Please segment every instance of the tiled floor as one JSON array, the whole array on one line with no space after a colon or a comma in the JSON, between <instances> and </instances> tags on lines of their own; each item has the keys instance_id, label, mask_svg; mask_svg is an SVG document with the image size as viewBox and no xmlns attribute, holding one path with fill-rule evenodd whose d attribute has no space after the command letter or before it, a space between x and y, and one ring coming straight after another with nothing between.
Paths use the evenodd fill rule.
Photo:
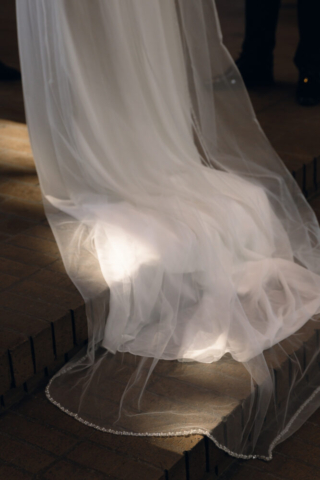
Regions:
<instances>
[{"instance_id":1,"label":"tiled floor","mask_svg":"<svg viewBox=\"0 0 320 480\"><path fill-rule=\"evenodd\" d=\"M265 462L258 460L236 462L221 478L221 480L271 480L275 479L284 480L316 480L320 479L320 410L318 410L303 426L295 435L275 448L273 461L269 462Z\"/></svg>"},{"instance_id":2,"label":"tiled floor","mask_svg":"<svg viewBox=\"0 0 320 480\"><path fill-rule=\"evenodd\" d=\"M20 387L35 374L40 372L77 345L81 345L88 337L82 308L83 303L82 299L64 271L56 243L46 221L41 200L41 195L25 124L0 120L0 246L0 395L5 393L11 386Z\"/></svg>"},{"instance_id":3,"label":"tiled floor","mask_svg":"<svg viewBox=\"0 0 320 480\"><path fill-rule=\"evenodd\" d=\"M174 480L214 480L217 476L230 462L230 457L215 448L210 458L211 473L204 474L205 455L208 449L202 437L195 436L176 438L124 438L92 430L67 416L47 401L41 388L37 392L27 396L17 405L11 408L7 414L0 417L0 479L79 480L83 479ZM317 411L295 435L276 448L272 462L256 460L236 462L221 476L221 480L320 480L320 411ZM189 460L188 477L186 473L186 451L191 453Z\"/></svg>"},{"instance_id":4,"label":"tiled floor","mask_svg":"<svg viewBox=\"0 0 320 480\"><path fill-rule=\"evenodd\" d=\"M201 435L193 435L188 437L158 438L154 437L140 438L117 436L97 431L85 426L63 413L46 400L42 388L37 392L29 395L0 418L0 478L55 480L91 479L168 480L201 480L206 470L206 458L207 444ZM210 458L212 469L225 469L231 461L230 457L210 445ZM186 462L188 462L189 478L186 472Z\"/></svg>"}]
</instances>

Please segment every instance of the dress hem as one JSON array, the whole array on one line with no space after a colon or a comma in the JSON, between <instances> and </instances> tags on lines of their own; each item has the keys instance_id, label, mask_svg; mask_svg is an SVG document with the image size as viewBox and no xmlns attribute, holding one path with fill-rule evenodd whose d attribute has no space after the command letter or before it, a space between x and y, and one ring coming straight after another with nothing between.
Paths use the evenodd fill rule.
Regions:
<instances>
[{"instance_id":1,"label":"dress hem","mask_svg":"<svg viewBox=\"0 0 320 480\"><path fill-rule=\"evenodd\" d=\"M106 433L111 433L117 435L145 437L172 437L185 436L195 434L201 434L206 436L213 441L217 448L225 452L234 458L247 460L252 459L258 459L266 461L271 461L273 458L273 451L276 445L280 443L281 439L288 431L304 408L313 400L320 391L320 385L299 408L295 413L287 425L274 439L270 444L268 451L268 456L262 455L251 455L239 454L229 449L217 441L215 437L211 435L209 431L202 429L193 429L174 432L156 432L152 433L148 432L138 433L126 431L119 431L102 427L86 420L85 420L77 414L67 409L52 397L50 391L50 387L54 379L69 371L73 366L61 370L51 378L45 390L45 393L48 400L62 411L73 418L87 426ZM87 358L87 354L78 361L80 362Z\"/></svg>"}]
</instances>

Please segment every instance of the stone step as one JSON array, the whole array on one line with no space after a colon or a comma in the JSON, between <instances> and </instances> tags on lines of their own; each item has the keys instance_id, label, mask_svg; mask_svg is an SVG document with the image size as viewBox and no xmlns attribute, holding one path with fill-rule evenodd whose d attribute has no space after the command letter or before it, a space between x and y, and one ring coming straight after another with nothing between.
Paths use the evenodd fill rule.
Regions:
<instances>
[{"instance_id":1,"label":"stone step","mask_svg":"<svg viewBox=\"0 0 320 480\"><path fill-rule=\"evenodd\" d=\"M62 365L64 357L69 358L71 352L75 351L87 341L87 328L83 300L69 279L64 269L54 238L46 221L38 192L39 188L33 163L25 125L0 121L2 144L0 152L0 168L3 172L0 185L0 275L0 393L3 405L10 404L9 398L14 396L11 390L20 387L27 389L27 382L44 371L50 372L54 371L54 365ZM305 164L294 163L296 169L293 174L308 198L313 198L312 204L317 214L319 210L319 200L315 198L319 190L320 182L320 156Z\"/></svg>"},{"instance_id":2,"label":"stone step","mask_svg":"<svg viewBox=\"0 0 320 480\"><path fill-rule=\"evenodd\" d=\"M38 385L33 393L24 394L19 404L14 403L5 414L0 417L0 461L4 462L0 469L0 473L11 468L40 475L45 472L44 476L39 478L59 478L59 472L78 471L84 475L90 472L100 478L100 474L111 475L105 478L125 478L126 472L135 471L133 479L178 480L200 480L219 478L233 463L234 459L216 447L212 441L201 435L193 435L178 437L143 437L119 436L94 430L78 422L64 413L47 401L44 392L45 378L38 378L30 389ZM222 380L220 385L215 381L216 388L220 389L221 401L226 398L230 406L230 395L235 396L239 403L230 407L228 414L225 409L212 434L229 443L240 434L243 411L246 407L250 388L245 388L235 391L234 387L237 378L242 378L243 373L238 370L243 367L230 359L220 365L219 370ZM289 356L283 356L283 351L275 348L265 353L270 368L274 368L276 382L276 402L280 406L288 387L290 363L296 366L298 360L303 368L305 358L310 346L318 347L319 337L318 325L314 322L308 322L298 333L303 342L301 347L295 351L286 341L282 342L282 347ZM312 374L319 373L319 364L317 359L317 373L313 369ZM288 374L286 374L285 362L288 366ZM280 365L282 374L278 378ZM306 379L307 383L311 379L309 375ZM188 383L194 381L188 377ZM212 364L213 370L218 367ZM198 374L195 380L199 381Z\"/></svg>"},{"instance_id":3,"label":"stone step","mask_svg":"<svg viewBox=\"0 0 320 480\"><path fill-rule=\"evenodd\" d=\"M0 207L0 303L0 378L1 410L5 412L21 401L18 409L28 402L34 389L48 382L49 378L87 342L87 327L83 302L64 270L53 236L45 219L39 195L39 190L25 125L2 121L2 146L0 167L3 173L0 185L1 198ZM206 437L195 435L187 437L144 439L133 443L141 448L136 457L147 463L153 449L159 449L158 454L168 455L161 474L157 465L152 465L160 479L201 479L205 473L220 475L234 460L216 447ZM295 176L308 197L316 196L318 185L318 159L311 161L305 166L296 160L290 162L287 158L287 166L296 167ZM241 396L241 401L221 418L216 427L216 434L225 437L240 427L242 411L245 406L246 398L245 391ZM118 444L117 454L126 459L132 440L128 437L121 437L119 445L112 435L95 432L92 436L101 438L98 450ZM225 381L222 376L221 396L228 386L228 379L234 378L238 369L236 363L224 366ZM277 393L279 403L286 388L286 378L277 378L279 386ZM77 454L57 464L52 470L71 464L81 453L77 450ZM311 203L316 213L320 213L320 198L314 198ZM92 460L88 459L81 464L81 468L90 468ZM310 329L310 342L318 341L316 334ZM50 406L57 411L56 415L65 418L65 414ZM111 445L106 446L109 436Z\"/></svg>"}]
</instances>

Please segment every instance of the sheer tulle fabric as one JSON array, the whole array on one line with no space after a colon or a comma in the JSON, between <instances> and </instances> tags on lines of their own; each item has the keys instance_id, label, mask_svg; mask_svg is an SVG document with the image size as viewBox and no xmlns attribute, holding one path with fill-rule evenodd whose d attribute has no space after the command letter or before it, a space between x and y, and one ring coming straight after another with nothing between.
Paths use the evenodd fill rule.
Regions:
<instances>
[{"instance_id":1,"label":"sheer tulle fabric","mask_svg":"<svg viewBox=\"0 0 320 480\"><path fill-rule=\"evenodd\" d=\"M311 317L320 312L320 233L317 220L293 179L267 141L255 117L237 69L223 45L214 3L210 0L17 0L19 36L27 119L47 215L68 273L85 299L87 307L89 341L87 351L70 362L50 383L47 397L71 415L101 430L138 435L178 435L200 431L231 453L245 456L256 455L269 457L273 446L293 431L319 405L317 380L309 374L318 357L317 345L311 345L302 362L291 360L290 386L286 397L276 402L276 384L286 350L278 343L289 336L294 351L305 340L296 333ZM232 436L216 431L217 419L241 405L242 435ZM230 382L222 392L219 386L226 370Z\"/></svg>"}]
</instances>

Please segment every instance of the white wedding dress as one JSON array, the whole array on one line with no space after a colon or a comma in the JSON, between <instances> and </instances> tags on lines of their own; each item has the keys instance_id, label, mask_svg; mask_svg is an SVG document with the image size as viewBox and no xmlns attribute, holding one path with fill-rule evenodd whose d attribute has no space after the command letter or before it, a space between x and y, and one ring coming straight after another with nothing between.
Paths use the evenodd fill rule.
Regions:
<instances>
[{"instance_id":1,"label":"white wedding dress","mask_svg":"<svg viewBox=\"0 0 320 480\"><path fill-rule=\"evenodd\" d=\"M305 416L317 407L317 383L312 390L313 400L293 401L290 396L279 406L278 423L265 441L264 425L276 382L262 353L298 331L320 308L320 232L316 218L295 183L263 135L255 117L237 69L222 43L214 3L208 0L17 0L19 37L25 99L29 131L48 218L58 243L67 271L87 302L89 341L87 354L74 360L51 381L47 397L72 416L99 429L115 433L139 435L205 433L232 454L270 456L273 445L288 434L299 409ZM216 388L210 372L228 357L244 364L252 381L252 404L243 421L242 439L217 439L211 429L218 412ZM161 394L161 379L173 379L194 387L189 398L182 387L180 396L171 383ZM292 390L298 383L293 375Z\"/></svg>"}]
</instances>

